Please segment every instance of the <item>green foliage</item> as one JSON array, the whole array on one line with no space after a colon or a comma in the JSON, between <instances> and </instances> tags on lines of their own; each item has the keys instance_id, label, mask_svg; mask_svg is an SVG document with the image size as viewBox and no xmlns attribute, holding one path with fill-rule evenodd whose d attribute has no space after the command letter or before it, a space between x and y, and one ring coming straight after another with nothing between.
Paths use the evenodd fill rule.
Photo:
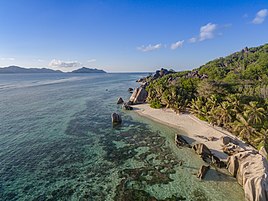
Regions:
<instances>
[{"instance_id":1,"label":"green foliage","mask_svg":"<svg viewBox=\"0 0 268 201\"><path fill-rule=\"evenodd\" d=\"M159 109L163 107L160 102L159 100L152 100L150 103L150 107L157 109Z\"/></svg>"}]
</instances>

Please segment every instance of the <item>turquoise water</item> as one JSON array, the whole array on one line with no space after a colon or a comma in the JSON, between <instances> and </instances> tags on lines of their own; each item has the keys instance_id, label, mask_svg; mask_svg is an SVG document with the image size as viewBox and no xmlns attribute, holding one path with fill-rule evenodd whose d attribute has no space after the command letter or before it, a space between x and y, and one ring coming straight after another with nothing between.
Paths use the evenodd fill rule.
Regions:
<instances>
[{"instance_id":1,"label":"turquoise water","mask_svg":"<svg viewBox=\"0 0 268 201\"><path fill-rule=\"evenodd\" d=\"M173 142L174 136L179 131L138 116L134 111L124 112L116 104L117 97L121 96L125 99L129 97L128 88L137 86L135 80L142 76L141 74L96 74L84 75L62 74L21 74L19 75L0 75L0 200L88 200L96 201L111 200L120 201L157 200L226 201L235 201L244 200L243 191L233 178L224 171L221 173L212 168L203 182L198 180L195 175L203 161L189 149L176 147ZM112 112L119 112L123 118L123 125L116 127L112 126L110 116Z\"/></svg>"}]
</instances>

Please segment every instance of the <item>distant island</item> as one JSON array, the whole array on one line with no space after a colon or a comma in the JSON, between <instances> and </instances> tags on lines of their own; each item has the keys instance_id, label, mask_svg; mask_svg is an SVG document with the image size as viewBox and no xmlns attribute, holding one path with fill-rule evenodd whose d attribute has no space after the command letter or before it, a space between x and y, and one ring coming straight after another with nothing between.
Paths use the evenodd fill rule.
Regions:
<instances>
[{"instance_id":1,"label":"distant island","mask_svg":"<svg viewBox=\"0 0 268 201\"><path fill-rule=\"evenodd\" d=\"M107 73L103 70L101 70L94 68L95 69L83 67L81 68L73 71L70 73Z\"/></svg>"},{"instance_id":2,"label":"distant island","mask_svg":"<svg viewBox=\"0 0 268 201\"><path fill-rule=\"evenodd\" d=\"M13 73L11 74L20 73L65 73L59 70L54 70L46 68L27 68L16 66L8 66L10 67L6 67L0 68L0 74L6 74ZM69 73L107 73L103 70L101 70L94 68L95 69L83 67L82 68L75 70Z\"/></svg>"}]
</instances>

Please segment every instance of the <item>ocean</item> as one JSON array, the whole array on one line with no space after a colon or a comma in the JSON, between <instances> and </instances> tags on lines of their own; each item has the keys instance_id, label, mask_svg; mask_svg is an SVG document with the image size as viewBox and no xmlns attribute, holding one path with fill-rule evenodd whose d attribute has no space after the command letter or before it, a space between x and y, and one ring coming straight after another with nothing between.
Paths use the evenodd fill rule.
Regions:
<instances>
[{"instance_id":1,"label":"ocean","mask_svg":"<svg viewBox=\"0 0 268 201\"><path fill-rule=\"evenodd\" d=\"M174 138L175 133L185 134L181 131L177 130L142 117L133 111L124 111L116 103L119 96L126 100L132 95L128 91L129 86L133 88L139 85L134 81L147 74L130 73L114 74L54 74L0 74L0 201L22 200L29 201L55 200L124 201L170 201L174 200L205 201L235 201L244 200L243 188L224 170L220 172L213 168L209 171L204 180L200 180L195 176L200 166L205 163L190 149L175 147ZM112 127L111 116L113 112L121 113L123 121L121 126Z\"/></svg>"}]
</instances>

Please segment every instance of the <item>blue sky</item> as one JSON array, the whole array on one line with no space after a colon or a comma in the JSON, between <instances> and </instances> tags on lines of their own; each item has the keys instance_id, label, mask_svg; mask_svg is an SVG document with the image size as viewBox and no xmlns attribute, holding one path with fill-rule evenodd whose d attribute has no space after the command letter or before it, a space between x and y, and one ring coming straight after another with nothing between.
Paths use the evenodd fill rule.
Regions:
<instances>
[{"instance_id":1,"label":"blue sky","mask_svg":"<svg viewBox=\"0 0 268 201\"><path fill-rule=\"evenodd\" d=\"M176 70L192 69L220 56L225 56L246 46L257 46L268 42L268 0L169 0L55 0L0 0L0 66L18 65L28 67L46 67L68 71L75 69L81 66L102 68L110 72L115 71L123 72L130 71L152 71L161 67L172 68Z\"/></svg>"}]
</instances>

